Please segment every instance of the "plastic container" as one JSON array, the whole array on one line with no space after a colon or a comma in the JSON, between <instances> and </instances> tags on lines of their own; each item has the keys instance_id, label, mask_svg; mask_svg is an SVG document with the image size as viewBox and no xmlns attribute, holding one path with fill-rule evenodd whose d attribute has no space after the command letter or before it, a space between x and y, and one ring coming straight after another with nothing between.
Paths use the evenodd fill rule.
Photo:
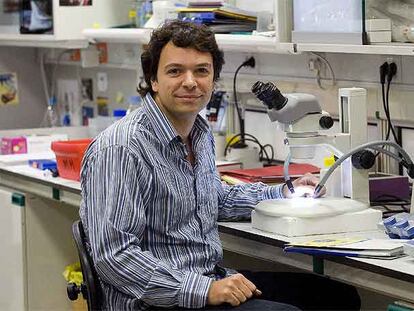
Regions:
<instances>
[{"instance_id":1,"label":"plastic container","mask_svg":"<svg viewBox=\"0 0 414 311\"><path fill-rule=\"evenodd\" d=\"M54 152L56 156L57 166L60 177L73 180L80 181L80 172L82 159L84 154L92 139L79 139L81 140L58 141L52 142L51 148Z\"/></svg>"}]
</instances>

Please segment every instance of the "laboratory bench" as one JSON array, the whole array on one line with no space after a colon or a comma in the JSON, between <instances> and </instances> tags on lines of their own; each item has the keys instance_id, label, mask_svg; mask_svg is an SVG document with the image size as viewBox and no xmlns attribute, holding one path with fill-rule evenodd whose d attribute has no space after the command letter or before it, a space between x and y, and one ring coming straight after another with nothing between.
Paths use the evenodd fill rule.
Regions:
<instances>
[{"instance_id":1,"label":"laboratory bench","mask_svg":"<svg viewBox=\"0 0 414 311\"><path fill-rule=\"evenodd\" d=\"M23 222L25 226L25 235L22 239L25 244L25 265L23 262L22 274L27 280L24 290L26 309L52 309L70 307L70 303L66 297L66 283L62 276L62 272L65 266L78 260L77 255L71 236L71 224L77 217L81 191L79 182L49 176L41 171L24 165L0 167L0 187L9 188L12 194L17 193L25 198L25 204ZM283 246L287 243L310 239L310 237L288 237L265 232L254 229L249 222L219 222L219 230L224 250L297 268L301 270L322 274L331 278L392 297L398 300L414 303L414 257L404 257L392 260L367 259L351 257L319 257L301 254L283 253ZM386 236L380 231L334 235L339 238L352 236L378 238ZM47 305L42 304L46 301Z\"/></svg>"}]
</instances>

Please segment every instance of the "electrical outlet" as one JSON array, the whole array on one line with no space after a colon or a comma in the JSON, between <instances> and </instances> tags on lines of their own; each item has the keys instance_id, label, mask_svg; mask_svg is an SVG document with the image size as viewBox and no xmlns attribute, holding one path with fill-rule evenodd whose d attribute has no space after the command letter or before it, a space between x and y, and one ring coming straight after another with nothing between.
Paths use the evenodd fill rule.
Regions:
<instances>
[{"instance_id":1,"label":"electrical outlet","mask_svg":"<svg viewBox=\"0 0 414 311\"><path fill-rule=\"evenodd\" d=\"M255 68L256 62L254 57L252 56L251 56L247 58L245 62L246 63L246 67L248 67Z\"/></svg>"}]
</instances>

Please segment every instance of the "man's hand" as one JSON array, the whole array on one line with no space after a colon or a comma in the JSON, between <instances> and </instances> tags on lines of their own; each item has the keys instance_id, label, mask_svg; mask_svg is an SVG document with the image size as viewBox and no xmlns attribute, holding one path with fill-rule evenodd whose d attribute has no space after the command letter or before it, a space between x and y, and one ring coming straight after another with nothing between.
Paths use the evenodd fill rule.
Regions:
<instances>
[{"instance_id":1,"label":"man's hand","mask_svg":"<svg viewBox=\"0 0 414 311\"><path fill-rule=\"evenodd\" d=\"M260 290L257 289L255 285L241 274L236 274L218 281L213 281L208 292L208 296L207 305L219 305L224 303L228 303L233 306L237 306L243 303L254 295L258 296L262 294Z\"/></svg>"},{"instance_id":2,"label":"man's hand","mask_svg":"<svg viewBox=\"0 0 414 311\"><path fill-rule=\"evenodd\" d=\"M295 193L291 193L287 186L283 186L283 194L285 198L299 197L304 196L312 196L314 193L315 188L319 181L319 179L313 175L309 173L308 173L303 176L294 180L292 183L294 187ZM326 193L326 189L324 186L319 193L318 197L322 196Z\"/></svg>"}]
</instances>

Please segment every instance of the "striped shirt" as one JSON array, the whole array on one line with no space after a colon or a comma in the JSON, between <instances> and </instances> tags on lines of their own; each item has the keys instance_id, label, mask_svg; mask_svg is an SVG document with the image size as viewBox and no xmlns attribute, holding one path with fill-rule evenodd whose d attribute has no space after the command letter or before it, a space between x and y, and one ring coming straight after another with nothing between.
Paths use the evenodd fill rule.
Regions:
<instances>
[{"instance_id":1,"label":"striped shirt","mask_svg":"<svg viewBox=\"0 0 414 311\"><path fill-rule=\"evenodd\" d=\"M253 207L261 200L282 197L281 186L267 186L261 183L232 186L223 185L215 167L213 135L206 121L198 116L190 134L195 160L194 166L186 158L188 154L186 147L174 128L149 94L142 107L114 124L98 136L85 153L81 174L82 196L80 215L91 246L91 251L95 266L101 280L105 298L106 308L114 310L144 310L151 306L166 307L177 306L187 308L199 308L206 305L208 290L212 281L233 273L230 269L223 270L216 265L222 260L222 246L219 238L217 221L249 219Z\"/></svg>"}]
</instances>

